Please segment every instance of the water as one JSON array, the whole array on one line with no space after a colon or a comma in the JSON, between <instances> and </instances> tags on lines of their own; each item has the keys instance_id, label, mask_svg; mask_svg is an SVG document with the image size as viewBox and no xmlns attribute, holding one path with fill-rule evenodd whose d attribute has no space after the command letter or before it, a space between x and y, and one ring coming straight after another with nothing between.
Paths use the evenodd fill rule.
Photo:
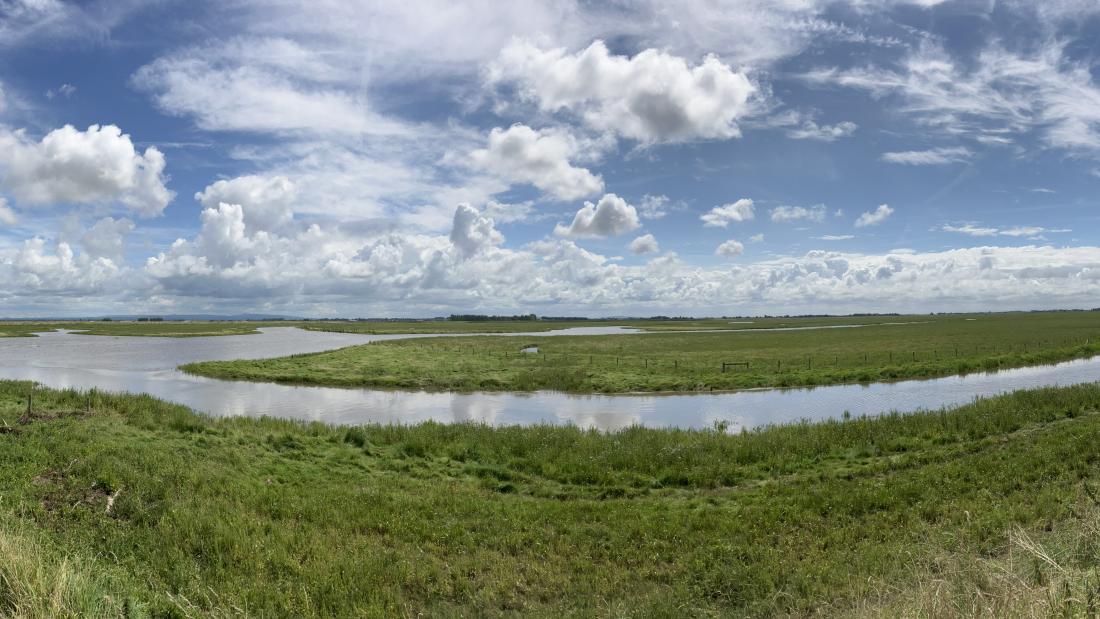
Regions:
<instances>
[{"instance_id":1,"label":"water","mask_svg":"<svg viewBox=\"0 0 1100 619\"><path fill-rule=\"evenodd\" d=\"M325 350L373 341L419 336L326 333L287 328L265 328L260 335L181 338L83 336L60 332L42 334L37 338L0 338L0 377L35 381L51 387L143 392L217 416L273 416L338 424L476 421L496 425L544 423L567 424L611 430L632 426L703 428L725 421L733 432L759 425L841 417L847 410L852 416L874 415L893 410L905 412L965 404L977 397L1036 387L1100 381L1100 357L1052 365L918 381L711 394L659 395L571 395L552 392L459 394L285 386L272 384L223 381L187 375L174 369L178 365L195 361L269 357ZM600 327L516 335L541 335L628 333L632 330Z\"/></svg>"}]
</instances>

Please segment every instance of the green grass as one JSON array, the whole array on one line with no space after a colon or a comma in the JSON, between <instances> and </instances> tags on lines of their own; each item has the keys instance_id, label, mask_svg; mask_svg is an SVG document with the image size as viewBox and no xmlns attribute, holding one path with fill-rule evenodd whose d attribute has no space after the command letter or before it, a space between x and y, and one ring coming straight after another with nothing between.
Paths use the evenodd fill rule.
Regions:
<instances>
[{"instance_id":1,"label":"green grass","mask_svg":"<svg viewBox=\"0 0 1100 619\"><path fill-rule=\"evenodd\" d=\"M294 322L282 323L291 326L298 326L309 330L374 334L418 333L426 334L455 333L493 333L538 332L569 328L618 326L635 328L647 331L670 332L701 330L738 330L817 326L848 324L873 324L912 320L927 320L928 316L911 317L887 316L827 316L821 317L778 318L715 318L684 320L635 320L531 321L470 322L462 321L328 321Z\"/></svg>"},{"instance_id":2,"label":"green grass","mask_svg":"<svg viewBox=\"0 0 1100 619\"><path fill-rule=\"evenodd\" d=\"M259 327L269 325L264 323L242 322L215 323L211 322L149 322L145 323L103 322L87 322L62 325L66 328L74 329L78 333L84 335L130 336L181 337L192 337L257 334Z\"/></svg>"},{"instance_id":3,"label":"green grass","mask_svg":"<svg viewBox=\"0 0 1100 619\"><path fill-rule=\"evenodd\" d=\"M13 337L35 337L35 333L53 331L56 329L56 325L52 323L35 323L9 322L7 323L0 323L0 338Z\"/></svg>"},{"instance_id":4,"label":"green grass","mask_svg":"<svg viewBox=\"0 0 1100 619\"><path fill-rule=\"evenodd\" d=\"M1037 594L1019 602L1061 610L1063 579L1084 592L1098 556L1093 524L1082 511L1100 468L1100 385L1020 392L952 410L769 428L732 436L713 431L630 430L608 434L568 427L490 428L474 425L332 427L264 419L211 419L145 396L38 390L35 414L23 421L27 383L0 382L0 532L0 615L177 616L380 616L525 614L535 616L724 616L889 614L923 606L929 582L946 581L958 590L949 599L963 613L981 573L935 571L950 561L977 567L1007 562L1021 531L1039 541L1090 540L1057 546L1058 571L1038 559L1011 566ZM1069 601L1084 609L1084 595Z\"/></svg>"},{"instance_id":5,"label":"green grass","mask_svg":"<svg viewBox=\"0 0 1100 619\"><path fill-rule=\"evenodd\" d=\"M649 320L526 321L364 321L323 320L311 321L39 321L0 322L0 337L33 336L34 332L52 331L58 328L70 329L88 335L187 337L252 334L262 327L295 327L317 331L371 334L443 334L539 332L576 327L625 326L651 331L665 331L747 329L844 324L870 324L903 320L924 320L928 317L871 316L865 317L759 318L745 319Z\"/></svg>"},{"instance_id":6,"label":"green grass","mask_svg":"<svg viewBox=\"0 0 1100 619\"><path fill-rule=\"evenodd\" d=\"M487 391L548 389L572 392L685 392L770 387L804 386L934 377L1062 361L1100 354L1100 312L990 314L973 316L889 317L896 324L837 329L782 331L760 329L749 332L663 333L599 336L508 336L414 339L380 342L333 351L263 360L203 362L182 367L187 372L218 378L338 386L436 390ZM522 353L521 348L538 346L539 354ZM786 324L804 325L788 319Z\"/></svg>"},{"instance_id":7,"label":"green grass","mask_svg":"<svg viewBox=\"0 0 1100 619\"><path fill-rule=\"evenodd\" d=\"M34 337L35 333L50 332L60 329L72 330L83 335L182 337L192 337L251 334L259 333L258 328L266 326L280 326L280 323L242 322L117 322L81 321L73 322L51 321L49 322L0 322L0 337Z\"/></svg>"}]
</instances>

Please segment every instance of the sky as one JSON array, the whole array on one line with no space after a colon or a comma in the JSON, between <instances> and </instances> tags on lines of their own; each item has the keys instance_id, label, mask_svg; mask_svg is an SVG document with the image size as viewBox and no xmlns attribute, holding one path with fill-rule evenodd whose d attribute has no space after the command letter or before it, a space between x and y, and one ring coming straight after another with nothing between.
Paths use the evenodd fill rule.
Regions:
<instances>
[{"instance_id":1,"label":"sky","mask_svg":"<svg viewBox=\"0 0 1100 619\"><path fill-rule=\"evenodd\" d=\"M601 316L800 314L1090 308L1100 304L1100 3L1093 0L914 0L358 1L332 0L0 0L0 317L252 312L315 317L422 317L471 312Z\"/></svg>"}]
</instances>

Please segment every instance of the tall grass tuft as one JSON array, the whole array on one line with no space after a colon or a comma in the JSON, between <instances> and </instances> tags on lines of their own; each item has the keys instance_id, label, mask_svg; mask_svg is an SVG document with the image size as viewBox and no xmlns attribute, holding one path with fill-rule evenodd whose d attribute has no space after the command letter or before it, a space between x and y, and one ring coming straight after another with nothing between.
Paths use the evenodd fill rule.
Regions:
<instances>
[{"instance_id":1,"label":"tall grass tuft","mask_svg":"<svg viewBox=\"0 0 1100 619\"><path fill-rule=\"evenodd\" d=\"M49 617L122 618L135 609L128 601L113 599L99 583L77 564L67 558L47 559L42 547L27 535L14 528L0 528L0 616L16 619L35 619Z\"/></svg>"}]
</instances>

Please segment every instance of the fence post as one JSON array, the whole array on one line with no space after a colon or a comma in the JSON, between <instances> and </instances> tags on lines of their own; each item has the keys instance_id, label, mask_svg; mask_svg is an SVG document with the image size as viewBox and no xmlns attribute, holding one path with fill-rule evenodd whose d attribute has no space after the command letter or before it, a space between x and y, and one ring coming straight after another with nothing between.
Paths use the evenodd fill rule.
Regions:
<instances>
[{"instance_id":1,"label":"fence post","mask_svg":"<svg viewBox=\"0 0 1100 619\"><path fill-rule=\"evenodd\" d=\"M19 421L20 424L30 423L33 412L33 395L35 387L35 383L31 382L27 396L27 409L25 414Z\"/></svg>"}]
</instances>

